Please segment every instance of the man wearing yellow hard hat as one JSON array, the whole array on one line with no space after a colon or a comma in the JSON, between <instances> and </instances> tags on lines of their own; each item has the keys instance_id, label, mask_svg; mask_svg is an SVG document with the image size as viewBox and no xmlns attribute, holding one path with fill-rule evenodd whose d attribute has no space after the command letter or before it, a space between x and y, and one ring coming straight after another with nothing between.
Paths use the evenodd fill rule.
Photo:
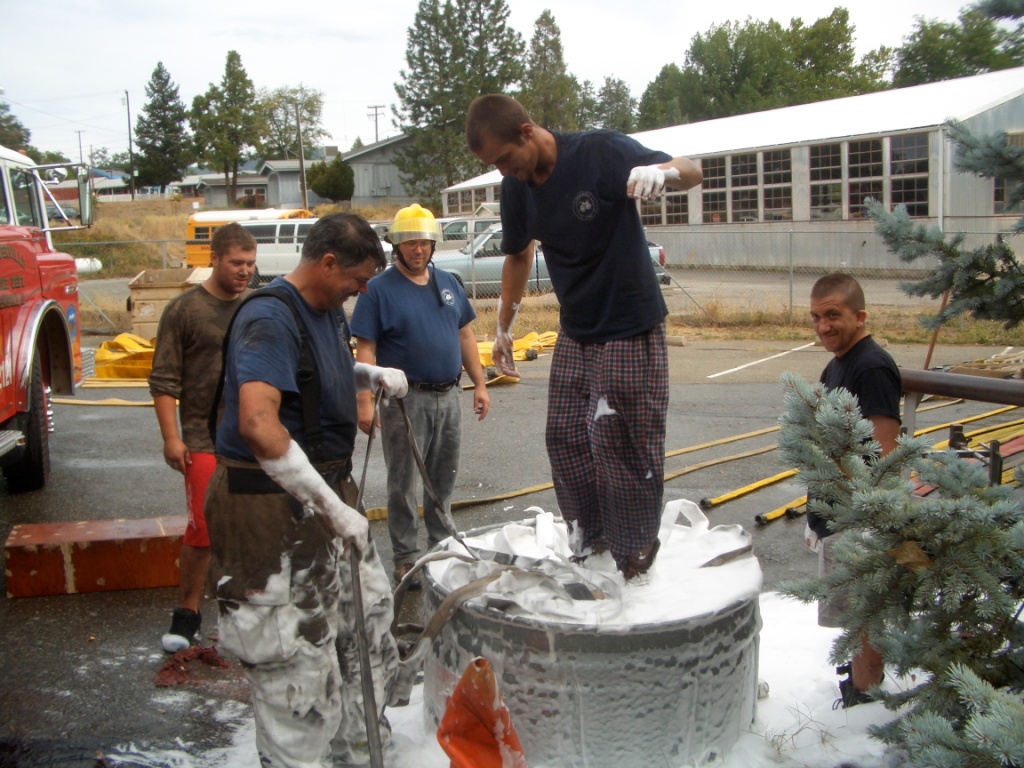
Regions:
<instances>
[{"instance_id":1,"label":"man wearing yellow hard hat","mask_svg":"<svg viewBox=\"0 0 1024 768\"><path fill-rule=\"evenodd\" d=\"M432 213L416 203L398 211L386 235L394 248L395 265L369 282L367 293L359 298L350 326L357 343L357 361L401 369L409 381L409 391L403 402L433 490L444 509L439 511L426 493L422 501L428 550L449 535L441 515L449 514L459 463L461 432L460 378L463 366L473 385L473 411L481 421L489 410L489 396L471 323L477 317L461 285L453 276L430 263L441 231ZM383 449L387 467L387 495L388 523L393 549L395 581L401 581L420 555L416 490L418 469L398 403L391 401L380 410L380 421ZM373 417L372 394L363 392L359 397L359 427L369 433ZM420 583L414 578L410 586L415 589Z\"/></svg>"}]
</instances>

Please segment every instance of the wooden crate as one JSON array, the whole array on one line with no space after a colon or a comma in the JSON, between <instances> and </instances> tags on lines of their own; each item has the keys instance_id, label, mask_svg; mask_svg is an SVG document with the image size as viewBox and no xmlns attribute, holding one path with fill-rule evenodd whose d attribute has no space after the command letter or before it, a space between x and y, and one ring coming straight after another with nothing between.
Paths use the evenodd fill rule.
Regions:
<instances>
[{"instance_id":1,"label":"wooden crate","mask_svg":"<svg viewBox=\"0 0 1024 768\"><path fill-rule=\"evenodd\" d=\"M208 268L151 269L143 271L129 282L130 296L128 302L132 320L132 333L147 339L155 339L160 318L168 303L174 298L195 284L203 282L210 274L212 270Z\"/></svg>"},{"instance_id":2,"label":"wooden crate","mask_svg":"<svg viewBox=\"0 0 1024 768\"><path fill-rule=\"evenodd\" d=\"M9 534L4 550L7 594L9 598L175 586L179 584L179 555L187 519L184 515L155 518L90 521L68 523L15 525Z\"/></svg>"}]
</instances>

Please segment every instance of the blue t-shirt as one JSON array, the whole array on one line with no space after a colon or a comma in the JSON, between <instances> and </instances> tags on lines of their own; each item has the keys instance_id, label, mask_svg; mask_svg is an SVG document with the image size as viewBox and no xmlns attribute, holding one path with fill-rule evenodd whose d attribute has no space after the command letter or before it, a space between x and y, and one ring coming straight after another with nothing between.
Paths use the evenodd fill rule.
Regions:
<instances>
[{"instance_id":1,"label":"blue t-shirt","mask_svg":"<svg viewBox=\"0 0 1024 768\"><path fill-rule=\"evenodd\" d=\"M224 413L217 431L216 449L218 454L237 460L255 461L254 454L239 434L239 390L242 384L254 381L266 383L283 393L279 419L298 444L304 447L300 390L297 379L300 344L299 333L290 309L279 298L253 298L238 310L230 336L225 370ZM305 324L321 381L320 419L323 436L323 461L341 460L351 457L358 424L355 393L354 362L344 329L342 311L320 311L311 307L292 284L280 277L271 282L271 286L284 288L291 293L294 304Z\"/></svg>"},{"instance_id":2,"label":"blue t-shirt","mask_svg":"<svg viewBox=\"0 0 1024 768\"><path fill-rule=\"evenodd\" d=\"M462 369L462 359L458 331L477 317L463 289L450 273L430 266L444 306L440 306L432 284L418 285L401 273L397 267L390 268L370 280L366 293L358 298L351 322L353 336L376 343L376 365L402 369L410 382L445 383L454 380Z\"/></svg>"},{"instance_id":3,"label":"blue t-shirt","mask_svg":"<svg viewBox=\"0 0 1024 768\"><path fill-rule=\"evenodd\" d=\"M667 162L672 157L664 152L649 150L625 135L610 130L568 134L553 133L557 143L557 160L549 178L541 186L530 186L511 175L504 176L501 189L502 247L506 253L519 253L534 239L539 240L560 306L561 329L573 339L583 343L603 342L632 336L660 325L668 313L653 267L635 200L626 197L627 180L633 167Z\"/></svg>"}]
</instances>

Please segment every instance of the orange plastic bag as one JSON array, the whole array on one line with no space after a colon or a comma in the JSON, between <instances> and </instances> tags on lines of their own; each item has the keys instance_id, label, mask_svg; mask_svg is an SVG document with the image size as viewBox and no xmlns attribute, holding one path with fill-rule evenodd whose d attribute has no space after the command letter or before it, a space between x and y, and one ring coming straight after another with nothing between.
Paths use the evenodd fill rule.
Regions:
<instances>
[{"instance_id":1,"label":"orange plastic bag","mask_svg":"<svg viewBox=\"0 0 1024 768\"><path fill-rule=\"evenodd\" d=\"M509 712L500 695L492 668L486 659L478 656L469 664L449 700L437 733L438 742L451 760L451 768L528 768L517 734L511 722Z\"/></svg>"}]
</instances>

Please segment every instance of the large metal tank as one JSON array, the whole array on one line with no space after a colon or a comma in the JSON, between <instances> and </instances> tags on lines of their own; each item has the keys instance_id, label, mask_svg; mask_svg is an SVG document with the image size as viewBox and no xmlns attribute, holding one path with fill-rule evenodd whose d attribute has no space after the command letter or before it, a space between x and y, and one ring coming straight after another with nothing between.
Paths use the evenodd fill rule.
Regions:
<instances>
[{"instance_id":1,"label":"large metal tank","mask_svg":"<svg viewBox=\"0 0 1024 768\"><path fill-rule=\"evenodd\" d=\"M705 591L719 578L724 587L744 568L740 581L758 587L739 597L732 586L722 589L724 603L714 610L672 619L672 605L665 605L666 620L634 625L597 618L582 605L581 620L509 612L501 600L476 599L463 605L441 631L425 661L424 716L428 729L436 730L451 693L470 660L481 655L491 663L528 763L549 768L636 768L708 765L720 760L754 718L757 685L760 569L751 554L709 570L664 574L683 596L689 588ZM445 573L445 563L431 563L424 580L425 609L431 615L456 584ZM649 598L642 587L625 587L614 599L637 602ZM663 528L661 560L674 544ZM494 527L469 533L473 537L490 532ZM660 592L657 600L672 603Z\"/></svg>"}]
</instances>

